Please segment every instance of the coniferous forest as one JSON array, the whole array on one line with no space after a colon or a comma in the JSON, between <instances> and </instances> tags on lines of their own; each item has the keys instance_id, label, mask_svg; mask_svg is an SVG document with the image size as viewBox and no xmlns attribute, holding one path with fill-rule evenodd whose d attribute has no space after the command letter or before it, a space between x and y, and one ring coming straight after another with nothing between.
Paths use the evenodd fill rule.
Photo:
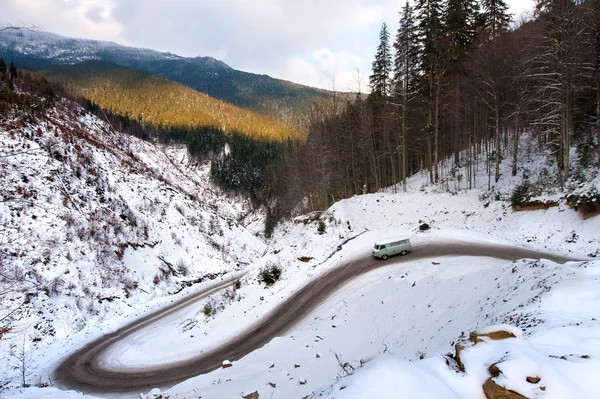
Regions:
<instances>
[{"instance_id":1,"label":"coniferous forest","mask_svg":"<svg viewBox=\"0 0 600 399\"><path fill-rule=\"evenodd\" d=\"M399 183L406 183L407 176L419 170L426 170L431 184L444 184L446 176L460 176L467 187L473 187L475 176L473 165L484 160L488 177L488 190L500 178L500 161L511 156L513 176L517 174L517 150L519 135L529 133L538 146L551 152L555 161L553 167L561 181L566 181L576 168L584 168L600 158L599 86L600 68L600 0L538 0L532 20L514 21L504 0L420 0L406 3L399 12L399 24L395 33L383 23L370 75L370 93L344 105L332 101L326 106L314 106L306 117L312 121L307 140L287 155L286 188L308 198L311 209L324 209L334 201L357 194L372 192ZM577 147L577 162L571 158L570 147Z\"/></svg>"}]
</instances>

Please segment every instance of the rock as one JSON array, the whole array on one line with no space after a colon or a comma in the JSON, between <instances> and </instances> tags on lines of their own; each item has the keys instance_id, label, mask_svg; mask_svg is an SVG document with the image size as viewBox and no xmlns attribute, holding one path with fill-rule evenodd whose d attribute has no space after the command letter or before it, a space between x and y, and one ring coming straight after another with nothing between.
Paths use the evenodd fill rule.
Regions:
<instances>
[{"instance_id":1,"label":"rock","mask_svg":"<svg viewBox=\"0 0 600 399\"><path fill-rule=\"evenodd\" d=\"M486 381L483 386L483 390L485 395L487 399L528 399L528 398L513 391L511 391L501 386L496 384L490 376Z\"/></svg>"},{"instance_id":2,"label":"rock","mask_svg":"<svg viewBox=\"0 0 600 399\"><path fill-rule=\"evenodd\" d=\"M493 364L488 368L488 370L490 374L493 378L498 377L501 372L501 370L497 367L497 363Z\"/></svg>"},{"instance_id":3,"label":"rock","mask_svg":"<svg viewBox=\"0 0 600 399\"><path fill-rule=\"evenodd\" d=\"M307 383L307 379L303 378L300 378L299 380L299 384L301 385L305 385Z\"/></svg>"},{"instance_id":4,"label":"rock","mask_svg":"<svg viewBox=\"0 0 600 399\"><path fill-rule=\"evenodd\" d=\"M245 399L259 399L259 395L258 390L247 395L243 395L241 396Z\"/></svg>"},{"instance_id":5,"label":"rock","mask_svg":"<svg viewBox=\"0 0 600 399\"><path fill-rule=\"evenodd\" d=\"M497 330L499 331L495 331L488 333L480 334L474 331L469 334L469 340L475 344L486 341L483 339L480 337L485 337L494 340L499 340L511 338L517 338L514 334L510 332L502 330Z\"/></svg>"},{"instance_id":6,"label":"rock","mask_svg":"<svg viewBox=\"0 0 600 399\"><path fill-rule=\"evenodd\" d=\"M534 377L528 376L526 379L526 381L532 384L536 384L542 379L539 377Z\"/></svg>"},{"instance_id":7,"label":"rock","mask_svg":"<svg viewBox=\"0 0 600 399\"><path fill-rule=\"evenodd\" d=\"M426 223L422 223L419 227L420 232L421 231L425 231L430 229L430 225Z\"/></svg>"},{"instance_id":8,"label":"rock","mask_svg":"<svg viewBox=\"0 0 600 399\"><path fill-rule=\"evenodd\" d=\"M458 342L455 346L455 360L459 368L459 370L464 372L465 370L464 364L462 362L460 358L460 352L466 348Z\"/></svg>"},{"instance_id":9,"label":"rock","mask_svg":"<svg viewBox=\"0 0 600 399\"><path fill-rule=\"evenodd\" d=\"M317 353L316 356L316 358L321 358L320 354Z\"/></svg>"},{"instance_id":10,"label":"rock","mask_svg":"<svg viewBox=\"0 0 600 399\"><path fill-rule=\"evenodd\" d=\"M272 388L276 388L276 383L268 382L268 385L272 387Z\"/></svg>"},{"instance_id":11,"label":"rock","mask_svg":"<svg viewBox=\"0 0 600 399\"><path fill-rule=\"evenodd\" d=\"M151 390L151 391L144 395L145 394L140 394L140 398L143 399L168 399L169 397L168 395L162 394L161 390L159 388L155 388Z\"/></svg>"},{"instance_id":12,"label":"rock","mask_svg":"<svg viewBox=\"0 0 600 399\"><path fill-rule=\"evenodd\" d=\"M228 368L232 367L232 363L228 360L224 360L226 361L223 361L222 366L224 368Z\"/></svg>"}]
</instances>

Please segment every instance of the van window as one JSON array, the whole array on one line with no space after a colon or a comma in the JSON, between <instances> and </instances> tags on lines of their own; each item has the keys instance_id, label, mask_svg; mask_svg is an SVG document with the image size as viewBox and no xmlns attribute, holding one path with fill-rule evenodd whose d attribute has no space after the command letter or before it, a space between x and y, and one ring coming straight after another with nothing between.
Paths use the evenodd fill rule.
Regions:
<instances>
[{"instance_id":1,"label":"van window","mask_svg":"<svg viewBox=\"0 0 600 399\"><path fill-rule=\"evenodd\" d=\"M379 250L379 245L375 245L374 248L375 250Z\"/></svg>"}]
</instances>

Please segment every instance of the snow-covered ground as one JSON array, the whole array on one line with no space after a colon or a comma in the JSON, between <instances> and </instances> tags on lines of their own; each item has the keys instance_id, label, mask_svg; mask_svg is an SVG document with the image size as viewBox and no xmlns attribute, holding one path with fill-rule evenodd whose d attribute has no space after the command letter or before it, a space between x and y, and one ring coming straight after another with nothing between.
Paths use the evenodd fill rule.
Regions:
<instances>
[{"instance_id":1,"label":"snow-covered ground","mask_svg":"<svg viewBox=\"0 0 600 399\"><path fill-rule=\"evenodd\" d=\"M135 169L114 167L130 155L89 149L100 166L115 201L131 210L149 228L145 242L160 242L154 247L126 248L122 260L114 260L105 267L120 267L135 276L139 286L125 299L122 285L106 284L101 288L119 299L93 303L98 310L91 315L70 306L80 289L104 278L91 249L71 261L34 269L43 276L65 269L80 276L73 291L65 289L57 294L34 297L32 311L53 312L57 333L28 350L28 382L52 384L51 371L58 361L78 346L123 325L134 318L215 281L204 281L171 296L180 282L210 273L239 272L241 287L218 292L153 328L114 346L104 362L123 367L158 364L185 357L224 342L260 318L309 281L346 260L370 252L373 243L382 237L407 233L414 242L461 240L527 246L580 259L600 254L600 224L597 217L585 219L567 206L561 192L541 194L560 203L546 210L513 212L507 198L525 173L533 179L546 174L548 160L522 145L519 175L511 178L508 163L503 163L502 178L490 196L482 166L476 190L461 190L455 180L445 188L427 185L425 176L412 176L406 193L383 192L341 200L323 213L297 217L278 226L272 239L264 242L253 233L260 230L261 218L250 215L235 199L228 199L206 182L206 170L190 169L184 152L174 149L166 153L145 143L127 139ZM503 261L489 258L437 257L425 260L385 266L340 286L329 299L287 333L228 367L186 381L167 390L171 398L237 398L257 391L261 398L383 398L412 397L482 398L489 366L495 363L501 372L494 382L531 398L599 398L600 387L593 377L600 372L600 261L572 262L562 266L548 260ZM7 204L2 217L21 233L13 249L33 247L39 240L54 239L53 251L67 251L65 233L63 212L80 214L60 198L50 201L47 213L23 205L17 217ZM2 348L9 387L2 395L8 397L79 397L53 388L19 388L19 338L32 338L32 329L24 320ZM25 159L13 157L1 161L14 186L27 166L35 168L28 178L32 187L47 198L60 193L60 187L44 183L44 171L55 162L46 155L27 155ZM467 341L470 331L486 332L492 326L512 332L515 337L472 344ZM169 276L154 284L160 266L166 267L158 255L175 266L180 259L191 269L188 277ZM271 265L281 266L283 278L268 288L258 281L260 270ZM1 140L18 148L27 140L4 129ZM23 267L38 253L33 248L8 264ZM463 372L453 357L457 342L465 347L460 354ZM87 116L79 118L87 130L101 122ZM145 233L129 228L127 240L143 238ZM431 224L431 231L418 232L420 221ZM71 187L70 193L85 192L85 184ZM325 232L319 235L318 220L325 221ZM84 247L91 240L82 238L77 247ZM91 212L75 199L82 213ZM541 378L537 383L526 382L527 377ZM30 219L34 210L44 217ZM208 303L216 312L204 313Z\"/></svg>"}]
</instances>

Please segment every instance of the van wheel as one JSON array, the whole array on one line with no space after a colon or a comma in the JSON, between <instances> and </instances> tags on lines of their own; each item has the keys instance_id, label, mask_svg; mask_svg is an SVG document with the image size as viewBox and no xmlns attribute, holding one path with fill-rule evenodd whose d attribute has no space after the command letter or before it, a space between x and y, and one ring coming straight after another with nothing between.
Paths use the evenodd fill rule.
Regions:
<instances>
[{"instance_id":1,"label":"van wheel","mask_svg":"<svg viewBox=\"0 0 600 399\"><path fill-rule=\"evenodd\" d=\"M388 259L388 255L384 255L381 257L383 260L387 260Z\"/></svg>"},{"instance_id":2,"label":"van wheel","mask_svg":"<svg viewBox=\"0 0 600 399\"><path fill-rule=\"evenodd\" d=\"M403 256L407 254L407 252L408 251L404 250L402 251L401 252L402 257Z\"/></svg>"}]
</instances>

